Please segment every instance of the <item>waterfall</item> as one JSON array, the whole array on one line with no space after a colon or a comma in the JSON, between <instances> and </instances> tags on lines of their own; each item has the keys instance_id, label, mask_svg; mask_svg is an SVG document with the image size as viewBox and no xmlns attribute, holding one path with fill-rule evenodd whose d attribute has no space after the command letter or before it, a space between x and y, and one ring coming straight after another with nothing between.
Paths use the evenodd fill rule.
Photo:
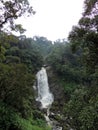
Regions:
<instances>
[{"instance_id":1,"label":"waterfall","mask_svg":"<svg viewBox=\"0 0 98 130\"><path fill-rule=\"evenodd\" d=\"M42 69L38 72L36 76L37 76L37 82L38 96L36 100L40 102L41 102L41 107L42 109L45 108L49 109L51 105L52 104L54 99L52 94L49 89L48 80L46 70L43 66Z\"/></svg>"},{"instance_id":2,"label":"waterfall","mask_svg":"<svg viewBox=\"0 0 98 130\"><path fill-rule=\"evenodd\" d=\"M46 70L43 66L42 69L38 72L36 76L37 78L37 83L38 97L37 96L36 101L39 101L41 104L41 109L46 109L46 114L44 114L44 116L46 120L48 125L52 126L52 130L62 130L62 127L56 126L56 124L54 125L55 120L54 122L49 119L49 114L50 114L49 110L54 100L53 94L50 92L48 83L48 79L47 75ZM34 87L35 89L35 86Z\"/></svg>"}]
</instances>

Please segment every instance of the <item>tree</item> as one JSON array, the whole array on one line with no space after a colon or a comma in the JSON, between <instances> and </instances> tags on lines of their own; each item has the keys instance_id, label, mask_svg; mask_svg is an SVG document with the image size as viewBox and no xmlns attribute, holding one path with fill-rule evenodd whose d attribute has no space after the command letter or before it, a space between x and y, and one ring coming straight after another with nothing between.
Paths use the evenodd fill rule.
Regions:
<instances>
[{"instance_id":1,"label":"tree","mask_svg":"<svg viewBox=\"0 0 98 130\"><path fill-rule=\"evenodd\" d=\"M31 15L32 13L35 14L35 12L31 6L29 4L28 0L1 0L0 3L0 30L2 30L4 26L4 25L9 23L9 25L12 30L17 30L15 31L22 30L19 32L23 32L25 30L23 30L21 25L15 25L14 20L23 15L27 13L28 15L27 15L28 17L30 13Z\"/></svg>"},{"instance_id":2,"label":"tree","mask_svg":"<svg viewBox=\"0 0 98 130\"><path fill-rule=\"evenodd\" d=\"M52 46L52 42L46 38L45 37L41 37L35 36L33 39L33 41L36 45L39 50L42 54L44 58L51 52Z\"/></svg>"},{"instance_id":3,"label":"tree","mask_svg":"<svg viewBox=\"0 0 98 130\"><path fill-rule=\"evenodd\" d=\"M78 59L78 57L79 53L74 55L71 50L70 44L68 44L64 42L61 42L63 43L57 41L53 46L53 48L51 52L47 57L46 60L48 65L52 66L53 70L60 76L58 77L63 77L61 78L67 81L76 82L80 82L81 77L80 72L80 64L77 59Z\"/></svg>"},{"instance_id":4,"label":"tree","mask_svg":"<svg viewBox=\"0 0 98 130\"><path fill-rule=\"evenodd\" d=\"M4 54L5 50L4 52L5 47L2 45L8 42L9 40L8 38L9 36L11 41L13 38L11 40L11 37L5 33L4 32L4 31L8 33L10 28L11 31L17 31L15 32L19 31L20 33L24 33L25 29L24 30L21 24L15 24L14 20L20 17L25 14L28 16L31 14L35 14L35 12L31 6L29 4L28 0L1 0L0 3L0 61L2 61L6 58L4 58ZM5 23L6 24L8 25L8 28L4 28Z\"/></svg>"},{"instance_id":5,"label":"tree","mask_svg":"<svg viewBox=\"0 0 98 130\"><path fill-rule=\"evenodd\" d=\"M96 13L98 10L98 2L95 0L85 0L85 8L83 16L79 21L78 26L73 27L73 28L69 35L69 41L73 43L72 44L73 49L81 48L83 53L82 52L83 56L83 59L85 64L87 68L87 71L90 73L95 73L97 65L98 65L97 60L98 62L98 13Z\"/></svg>"},{"instance_id":6,"label":"tree","mask_svg":"<svg viewBox=\"0 0 98 130\"><path fill-rule=\"evenodd\" d=\"M95 95L97 94L91 96L90 94L89 96L89 90L85 89L87 88L83 88L81 89L76 89L72 95L70 101L66 104L65 105L64 112L65 110L65 116L67 119L68 124L73 128L77 130L97 130L98 126L97 119L98 121L98 110L97 112L98 106L98 95Z\"/></svg>"},{"instance_id":7,"label":"tree","mask_svg":"<svg viewBox=\"0 0 98 130\"><path fill-rule=\"evenodd\" d=\"M22 39L18 38L20 39L17 38L18 43L16 42L14 41L16 40L10 41L9 42L9 46L6 50L5 57L5 59L3 63L11 64L14 63L19 64L17 63L22 63L26 65L28 69L28 71L32 73L36 73L43 64L43 59L42 55L39 50L36 44L32 43L34 42L33 39L28 38Z\"/></svg>"},{"instance_id":8,"label":"tree","mask_svg":"<svg viewBox=\"0 0 98 130\"><path fill-rule=\"evenodd\" d=\"M86 15L90 15L97 14L98 8L98 1L96 0L85 0L84 5L85 3L84 17Z\"/></svg>"},{"instance_id":9,"label":"tree","mask_svg":"<svg viewBox=\"0 0 98 130\"><path fill-rule=\"evenodd\" d=\"M27 116L25 117L30 116L27 114L30 114L32 106L33 98L34 94L33 96L33 89L32 87L34 83L34 75L29 74L27 70L27 67L25 65L21 64L16 64L8 66L9 65L0 64L0 101L4 102L5 103L14 108L22 114L22 116Z\"/></svg>"}]
</instances>

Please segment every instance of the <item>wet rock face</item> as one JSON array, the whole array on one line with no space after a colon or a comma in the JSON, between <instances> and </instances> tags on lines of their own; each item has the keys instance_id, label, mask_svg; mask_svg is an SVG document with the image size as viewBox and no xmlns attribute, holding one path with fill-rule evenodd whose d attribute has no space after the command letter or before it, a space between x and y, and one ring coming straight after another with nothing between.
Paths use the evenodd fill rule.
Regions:
<instances>
[{"instance_id":1,"label":"wet rock face","mask_svg":"<svg viewBox=\"0 0 98 130\"><path fill-rule=\"evenodd\" d=\"M64 91L63 86L60 85L62 84L60 84L58 76L55 74L51 68L52 67L47 67L48 80L50 88L50 91L53 93L54 97L54 101L52 105L51 110L52 111L55 113L55 111L59 113L62 113L63 106L66 100Z\"/></svg>"}]
</instances>

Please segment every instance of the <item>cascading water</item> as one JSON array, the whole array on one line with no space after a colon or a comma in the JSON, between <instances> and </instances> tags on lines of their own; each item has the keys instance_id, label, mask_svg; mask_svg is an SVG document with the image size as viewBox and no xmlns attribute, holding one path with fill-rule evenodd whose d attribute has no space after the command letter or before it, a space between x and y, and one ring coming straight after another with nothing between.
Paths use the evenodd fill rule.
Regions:
<instances>
[{"instance_id":1,"label":"cascading water","mask_svg":"<svg viewBox=\"0 0 98 130\"><path fill-rule=\"evenodd\" d=\"M37 78L37 82L38 96L36 99L37 102L38 100L41 104L41 109L46 109L47 111L45 115L44 113L44 116L47 122L47 124L52 126L53 128L53 130L62 130L62 127L56 127L56 125L53 125L53 120L52 122L49 118L49 114L50 114L49 110L54 100L53 94L50 92L49 88L47 75L46 70L43 66L42 69L38 72L36 76Z\"/></svg>"},{"instance_id":2,"label":"cascading water","mask_svg":"<svg viewBox=\"0 0 98 130\"><path fill-rule=\"evenodd\" d=\"M42 107L41 105L42 110L44 108L45 108L49 109L54 99L52 93L50 93L48 82L47 74L45 69L43 66L42 69L38 72L36 76L37 76L37 82L38 94L38 98L36 100L40 102L41 102Z\"/></svg>"}]
</instances>

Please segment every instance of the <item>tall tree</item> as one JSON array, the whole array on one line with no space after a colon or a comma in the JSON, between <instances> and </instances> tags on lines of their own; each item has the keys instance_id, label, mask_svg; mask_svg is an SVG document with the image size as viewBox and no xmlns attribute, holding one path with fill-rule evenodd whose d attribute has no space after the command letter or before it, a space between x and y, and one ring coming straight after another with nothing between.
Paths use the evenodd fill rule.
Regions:
<instances>
[{"instance_id":1,"label":"tall tree","mask_svg":"<svg viewBox=\"0 0 98 130\"><path fill-rule=\"evenodd\" d=\"M98 8L98 1L96 0L85 0L84 4L85 4L84 16L85 15L97 14Z\"/></svg>"},{"instance_id":2,"label":"tall tree","mask_svg":"<svg viewBox=\"0 0 98 130\"><path fill-rule=\"evenodd\" d=\"M85 9L83 15L83 16L79 21L79 22L78 26L74 27L69 35L69 40L73 43L72 45L74 49L75 47L75 49L79 47L80 48L82 48L83 52L83 58L85 62L84 63L86 64L87 68L90 73L94 73L96 70L96 66L98 65L97 60L98 62L98 12L97 14L98 10L98 1L96 0L85 0Z\"/></svg>"},{"instance_id":3,"label":"tall tree","mask_svg":"<svg viewBox=\"0 0 98 130\"><path fill-rule=\"evenodd\" d=\"M32 13L35 14L35 12L31 6L29 4L28 0L1 0L0 3L0 30L2 30L4 25L7 23L9 23L9 25L12 30L15 30L15 28L17 32L17 30L21 30L22 33L23 31L21 25L15 25L14 20L23 15L27 13L28 17L30 13L31 15Z\"/></svg>"}]
</instances>

